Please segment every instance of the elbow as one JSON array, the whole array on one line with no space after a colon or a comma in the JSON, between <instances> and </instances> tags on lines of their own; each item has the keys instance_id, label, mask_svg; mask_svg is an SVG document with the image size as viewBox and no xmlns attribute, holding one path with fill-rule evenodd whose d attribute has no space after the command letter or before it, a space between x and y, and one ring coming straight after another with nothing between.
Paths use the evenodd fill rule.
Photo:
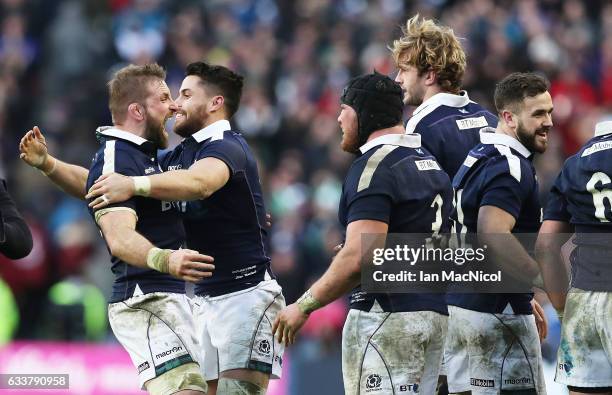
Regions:
<instances>
[{"instance_id":1,"label":"elbow","mask_svg":"<svg viewBox=\"0 0 612 395\"><path fill-rule=\"evenodd\" d=\"M120 258L123 254L124 249L122 243L116 238L112 237L110 238L106 238L106 241L110 254L115 257Z\"/></svg>"}]
</instances>

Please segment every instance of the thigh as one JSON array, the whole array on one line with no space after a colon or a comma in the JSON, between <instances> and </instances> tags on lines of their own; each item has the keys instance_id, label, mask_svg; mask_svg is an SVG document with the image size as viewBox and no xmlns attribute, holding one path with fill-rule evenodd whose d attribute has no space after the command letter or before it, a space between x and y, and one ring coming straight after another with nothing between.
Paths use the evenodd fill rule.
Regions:
<instances>
[{"instance_id":1,"label":"thigh","mask_svg":"<svg viewBox=\"0 0 612 395\"><path fill-rule=\"evenodd\" d=\"M202 359L196 342L191 308L183 294L153 293L130 298L121 302L109 304L109 319L113 332L118 340L127 351L138 371L141 385L144 390L147 381L163 375L182 365L194 363L199 364Z\"/></svg>"}]
</instances>

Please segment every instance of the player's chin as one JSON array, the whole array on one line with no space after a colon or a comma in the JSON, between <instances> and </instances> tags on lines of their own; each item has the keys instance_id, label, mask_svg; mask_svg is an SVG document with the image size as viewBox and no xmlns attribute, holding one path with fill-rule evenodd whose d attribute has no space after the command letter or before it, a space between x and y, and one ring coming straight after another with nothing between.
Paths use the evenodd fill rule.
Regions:
<instances>
[{"instance_id":1,"label":"player's chin","mask_svg":"<svg viewBox=\"0 0 612 395\"><path fill-rule=\"evenodd\" d=\"M548 139L547 134L542 134L538 133L535 137L534 142L534 151L538 152L539 153L543 153L546 151L548 144Z\"/></svg>"}]
</instances>

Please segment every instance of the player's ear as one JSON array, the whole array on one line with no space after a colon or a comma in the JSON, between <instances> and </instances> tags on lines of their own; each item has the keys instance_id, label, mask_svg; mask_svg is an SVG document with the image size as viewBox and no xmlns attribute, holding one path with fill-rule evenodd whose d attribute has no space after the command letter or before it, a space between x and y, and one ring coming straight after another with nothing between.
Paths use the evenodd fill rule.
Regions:
<instances>
[{"instance_id":1,"label":"player's ear","mask_svg":"<svg viewBox=\"0 0 612 395\"><path fill-rule=\"evenodd\" d=\"M431 69L429 69L425 74L425 83L428 87L437 83L437 77L435 71Z\"/></svg>"},{"instance_id":2,"label":"player's ear","mask_svg":"<svg viewBox=\"0 0 612 395\"><path fill-rule=\"evenodd\" d=\"M500 116L501 120L503 120L506 125L511 128L515 128L517 125L517 116L511 111L507 109L501 111Z\"/></svg>"},{"instance_id":3,"label":"player's ear","mask_svg":"<svg viewBox=\"0 0 612 395\"><path fill-rule=\"evenodd\" d=\"M144 107L138 103L131 103L128 107L128 114L138 121L141 121L145 119L145 114Z\"/></svg>"},{"instance_id":4,"label":"player's ear","mask_svg":"<svg viewBox=\"0 0 612 395\"><path fill-rule=\"evenodd\" d=\"M223 107L224 101L224 97L219 95L213 97L209 105L209 108L210 112L214 112L222 109Z\"/></svg>"}]
</instances>

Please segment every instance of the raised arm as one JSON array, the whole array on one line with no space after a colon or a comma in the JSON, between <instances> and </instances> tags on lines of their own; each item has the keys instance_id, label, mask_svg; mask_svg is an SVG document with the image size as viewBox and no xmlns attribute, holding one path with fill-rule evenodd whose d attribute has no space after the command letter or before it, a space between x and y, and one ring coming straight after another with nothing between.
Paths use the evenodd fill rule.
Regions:
<instances>
[{"instance_id":1,"label":"raised arm","mask_svg":"<svg viewBox=\"0 0 612 395\"><path fill-rule=\"evenodd\" d=\"M135 195L152 197L160 200L173 201L180 201L205 199L221 188L228 182L230 175L230 170L223 160L212 157L207 157L197 161L189 169L170 171L150 176L128 177L114 173L101 176L90 189L86 197L93 200L89 206L95 209L102 208L109 204L124 201ZM102 200L102 194L106 198Z\"/></svg>"},{"instance_id":2,"label":"raised arm","mask_svg":"<svg viewBox=\"0 0 612 395\"><path fill-rule=\"evenodd\" d=\"M83 200L85 199L86 185L88 174L88 169L80 166L70 164L59 160L50 155L47 148L46 141L38 126L35 126L32 130L28 131L21 140L19 147L20 149L20 158L29 165L38 169L50 179L55 184L68 194L72 196Z\"/></svg>"},{"instance_id":3,"label":"raised arm","mask_svg":"<svg viewBox=\"0 0 612 395\"><path fill-rule=\"evenodd\" d=\"M214 268L212 257L200 254L196 251L184 249L178 250L164 250L156 247L136 231L136 216L132 211L107 209L109 211L101 210L96 213L96 220L102 232L112 255L134 266L144 268L150 268L190 282L196 282L211 275Z\"/></svg>"}]
</instances>

